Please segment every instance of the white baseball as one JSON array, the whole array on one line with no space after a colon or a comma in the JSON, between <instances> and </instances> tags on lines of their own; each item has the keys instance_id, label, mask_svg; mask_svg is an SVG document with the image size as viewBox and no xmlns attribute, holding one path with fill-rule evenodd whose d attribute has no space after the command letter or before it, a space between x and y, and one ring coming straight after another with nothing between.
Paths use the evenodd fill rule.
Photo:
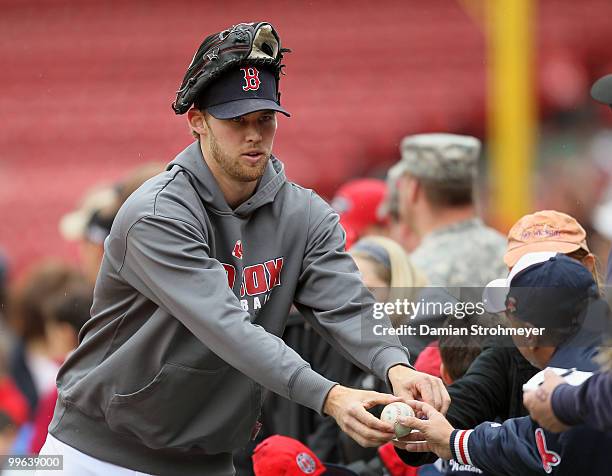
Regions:
<instances>
[{"instance_id":1,"label":"white baseball","mask_svg":"<svg viewBox=\"0 0 612 476\"><path fill-rule=\"evenodd\" d=\"M397 438L401 438L407 436L413 429L402 425L397 421L399 417L414 417L415 414L412 408L408 404L401 402L395 402L385 406L382 411L381 416L381 420L386 422L393 423L395 432Z\"/></svg>"}]
</instances>

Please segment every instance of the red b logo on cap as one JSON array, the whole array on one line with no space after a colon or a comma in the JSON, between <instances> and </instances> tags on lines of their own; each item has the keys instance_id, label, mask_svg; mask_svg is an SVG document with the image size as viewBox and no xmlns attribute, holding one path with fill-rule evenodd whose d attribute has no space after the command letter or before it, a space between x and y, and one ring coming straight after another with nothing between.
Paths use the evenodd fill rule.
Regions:
<instances>
[{"instance_id":1,"label":"red b logo on cap","mask_svg":"<svg viewBox=\"0 0 612 476\"><path fill-rule=\"evenodd\" d=\"M245 85L242 89L245 91L254 90L258 90L261 83L259 76L259 72L256 68L251 67L247 68L239 68L244 72Z\"/></svg>"}]
</instances>

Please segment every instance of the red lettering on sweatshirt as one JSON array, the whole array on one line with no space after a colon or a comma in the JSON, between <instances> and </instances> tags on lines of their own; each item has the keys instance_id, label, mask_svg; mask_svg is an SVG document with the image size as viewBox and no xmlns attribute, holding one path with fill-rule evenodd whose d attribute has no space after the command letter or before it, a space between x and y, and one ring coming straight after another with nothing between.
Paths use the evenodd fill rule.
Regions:
<instances>
[{"instance_id":1,"label":"red lettering on sweatshirt","mask_svg":"<svg viewBox=\"0 0 612 476\"><path fill-rule=\"evenodd\" d=\"M232 290L234 285L235 281L236 272L234 266L227 264L221 263L224 268L226 272L228 283L228 285Z\"/></svg>"},{"instance_id":2,"label":"red lettering on sweatshirt","mask_svg":"<svg viewBox=\"0 0 612 476\"><path fill-rule=\"evenodd\" d=\"M270 291L275 287L281 285L281 274L284 263L284 258L280 257L266 261L262 264L257 264L245 267L242 273L240 284L240 297L249 296L254 296L266 293ZM233 289L236 279L236 268L232 265L221 263L226 271L229 287Z\"/></svg>"},{"instance_id":3,"label":"red lettering on sweatshirt","mask_svg":"<svg viewBox=\"0 0 612 476\"><path fill-rule=\"evenodd\" d=\"M268 286L270 290L276 286L281 285L280 278L280 273L282 269L284 261L282 257L267 261L264 264L267 270L269 275L269 279Z\"/></svg>"},{"instance_id":4,"label":"red lettering on sweatshirt","mask_svg":"<svg viewBox=\"0 0 612 476\"><path fill-rule=\"evenodd\" d=\"M269 290L266 276L265 267L258 263L257 265L245 267L243 273L246 295L252 296L264 293Z\"/></svg>"}]
</instances>

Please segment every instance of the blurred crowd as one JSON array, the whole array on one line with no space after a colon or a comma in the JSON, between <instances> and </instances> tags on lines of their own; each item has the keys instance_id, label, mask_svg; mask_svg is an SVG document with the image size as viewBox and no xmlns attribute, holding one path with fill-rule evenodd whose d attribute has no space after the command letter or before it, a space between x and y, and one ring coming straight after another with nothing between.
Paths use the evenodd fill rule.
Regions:
<instances>
[{"instance_id":1,"label":"blurred crowd","mask_svg":"<svg viewBox=\"0 0 612 476\"><path fill-rule=\"evenodd\" d=\"M505 236L485 223L477 187L481 156L479 139L451 134L423 134L405 137L400 146L400 160L388 170L386 180L362 177L343 184L331 201L346 235L346 250L353 256L365 284L379 301L417 300L421 290L431 287L479 289L515 269L515 276L508 280L509 286L572 287L581 292L559 297L542 311L539 301L481 318L478 325L522 327L551 324L540 317L554 315L557 340L551 343L508 338L491 340L460 336L402 336L402 342L409 350L415 369L443 378L453 401L445 418L454 429L472 429L485 422L505 423L530 415L545 428L558 432L580 424L587 428L573 440L574 450L596 442L605 449L610 445L610 409L595 414L586 407L571 407L578 397L573 389L554 392L558 399L551 407L564 413L552 417L523 394L523 386L544 367L580 368L599 374L612 366L612 356L603 334L582 336L584 311L605 294L605 269L611 236L612 162L606 157L612 149L610 136L603 135L595 141L597 172L577 180L577 171L557 164L554 183L543 183L538 203L543 208L519 219ZM119 207L143 182L163 170L164 164L152 163L132 171L116 184L93 188L74 211L66 214L59 225L63 237L79 242L80 266L60 261L38 262L15 282L8 282L7 261L0 261L0 454L36 454L43 445L57 396L55 380L63 360L78 346L79 331L88 318L96 277L104 250L103 246ZM338 474L383 475L495 474L494 465L514 464L511 457L491 452L489 459L452 450L450 457L438 459L434 446L421 453L406 451L391 443L377 448L362 449L340 431L333 421L271 393L265 402L262 431L252 445L234 455L239 474ZM292 310L283 339L321 374L346 386L387 391L387 386L348 361L307 325L296 310ZM417 319L447 327L453 316L417 316ZM564 386L555 376L547 375L543 385ZM602 454L591 451L592 467L602 464ZM402 326L405 315L390 316L393 326ZM584 339L578 352L569 343L579 336ZM544 261L533 260L536 253L550 253ZM508 433L520 440L520 424ZM598 311L609 320L607 306ZM570 313L564 313L563 305L572 306Z\"/></svg>"},{"instance_id":2,"label":"blurred crowd","mask_svg":"<svg viewBox=\"0 0 612 476\"><path fill-rule=\"evenodd\" d=\"M79 265L51 258L36 263L14 282L8 283L7 260L0 258L0 381L0 455L38 454L45 441L57 398L56 377L63 360L77 347L79 330L89 318L93 299L93 290L104 251L103 245L112 225L114 216L124 201L147 179L163 170L163 164L150 163L132 170L116 184L96 186L89 191L75 210L65 214L58 225L63 238L78 243L79 253Z\"/></svg>"}]
</instances>

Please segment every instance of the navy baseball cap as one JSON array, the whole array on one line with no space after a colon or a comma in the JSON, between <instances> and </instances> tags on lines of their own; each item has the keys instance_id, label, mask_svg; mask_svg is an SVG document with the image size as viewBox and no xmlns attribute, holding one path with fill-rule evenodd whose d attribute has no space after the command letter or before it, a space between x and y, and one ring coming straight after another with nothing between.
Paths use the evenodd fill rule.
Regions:
<instances>
[{"instance_id":1,"label":"navy baseball cap","mask_svg":"<svg viewBox=\"0 0 612 476\"><path fill-rule=\"evenodd\" d=\"M606 104L612 106L612 73L597 80L593 85L591 89L591 95L593 99L601 103Z\"/></svg>"},{"instance_id":2,"label":"navy baseball cap","mask_svg":"<svg viewBox=\"0 0 612 476\"><path fill-rule=\"evenodd\" d=\"M588 302L589 298L596 298L598 293L597 286L590 271L578 261L562 254L557 254L542 262L534 264L517 273L512 279L505 302L506 312L522 321L538 326L545 326L553 328L565 328L570 327L575 323Z\"/></svg>"},{"instance_id":3,"label":"navy baseball cap","mask_svg":"<svg viewBox=\"0 0 612 476\"><path fill-rule=\"evenodd\" d=\"M214 117L218 119L230 119L254 112L265 110L277 111L289 117L291 116L279 103L278 83L274 73L265 67L245 65L227 72L207 87L195 101L195 105L198 109L207 111Z\"/></svg>"}]
</instances>

